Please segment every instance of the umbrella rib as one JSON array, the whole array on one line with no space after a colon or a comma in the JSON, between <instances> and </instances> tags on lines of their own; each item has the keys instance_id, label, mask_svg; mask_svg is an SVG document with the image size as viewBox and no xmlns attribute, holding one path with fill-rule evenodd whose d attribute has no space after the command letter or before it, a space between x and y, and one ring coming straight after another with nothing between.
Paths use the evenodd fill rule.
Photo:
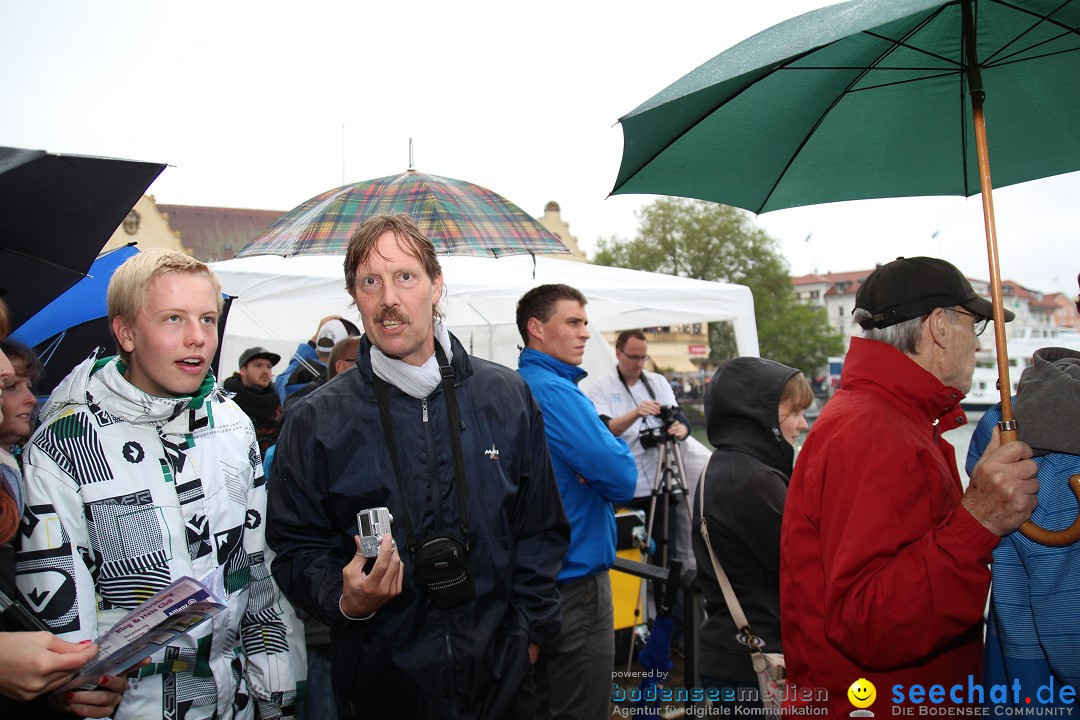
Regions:
<instances>
[{"instance_id":1,"label":"umbrella rib","mask_svg":"<svg viewBox=\"0 0 1080 720\"><path fill-rule=\"evenodd\" d=\"M29 260L49 265L58 269L66 271L77 275L82 278L89 277L86 273L56 262L11 248L5 247L0 247L0 252L5 252Z\"/></svg>"},{"instance_id":2,"label":"umbrella rib","mask_svg":"<svg viewBox=\"0 0 1080 720\"><path fill-rule=\"evenodd\" d=\"M1013 64L1020 62L1024 62L1036 60L1077 51L1080 47L1067 48L1060 50L1056 50L1036 55L1021 57L1015 57L1020 54L1067 36L1070 33L1062 33L1062 34L1029 47L1017 51L994 63L984 63L981 67L988 68L995 68Z\"/></svg>"},{"instance_id":3,"label":"umbrella rib","mask_svg":"<svg viewBox=\"0 0 1080 720\"><path fill-rule=\"evenodd\" d=\"M970 190L967 169L967 161L970 151L968 146L966 128L974 122L968 113L969 108L967 100L968 94L966 87L967 80L966 76L962 76L958 86L959 90L958 99L960 106L959 118L960 122L960 158L961 166L960 171L963 183L964 198L970 196Z\"/></svg>"},{"instance_id":4,"label":"umbrella rib","mask_svg":"<svg viewBox=\"0 0 1080 720\"><path fill-rule=\"evenodd\" d=\"M911 78L903 80L872 85L851 89L845 92L845 94L852 94L865 91L891 87L912 83L936 79L958 75L963 71L956 69L916 78Z\"/></svg>"},{"instance_id":5,"label":"umbrella rib","mask_svg":"<svg viewBox=\"0 0 1080 720\"><path fill-rule=\"evenodd\" d=\"M890 82L881 83L845 90L846 94L891 87L916 82L921 82L956 75L963 71L959 68L953 69L941 69L936 74ZM850 66L846 67L811 67L789 68L789 70L859 70L859 67ZM892 67L888 68L875 68L874 72L899 71L906 71L933 70L933 68L909 67Z\"/></svg>"},{"instance_id":6,"label":"umbrella rib","mask_svg":"<svg viewBox=\"0 0 1080 720\"><path fill-rule=\"evenodd\" d=\"M995 58L1036 28L1043 23L1051 23L1064 31L1055 37L1042 41L1029 47L1017 50L1004 57L1011 58L1018 54L1069 35L1078 33L1078 29L1054 19L1053 15L1066 6L1071 4L1072 0L1064 0L1061 4L1046 15L1039 14L1014 4L1000 0L993 0L998 5L1037 18L1035 23L997 50L992 53L980 64L984 67L1007 64L1003 62L993 62Z\"/></svg>"},{"instance_id":7,"label":"umbrella rib","mask_svg":"<svg viewBox=\"0 0 1080 720\"><path fill-rule=\"evenodd\" d=\"M892 45L889 51L890 52L897 47L902 47L917 53L940 60L950 66L955 67L961 65L956 61L923 48L907 43L905 40L920 30L940 13L940 9L927 18L921 23L908 31L904 37L900 39L891 38L872 31L872 30L863 31L863 34L876 38ZM884 70L888 68L879 68L879 70Z\"/></svg>"},{"instance_id":8,"label":"umbrella rib","mask_svg":"<svg viewBox=\"0 0 1080 720\"><path fill-rule=\"evenodd\" d=\"M958 63L952 62L949 68L934 68L923 66L893 66L882 68L875 68L875 72L887 72L898 71L905 72L939 70L946 73L956 72L959 67ZM845 71L866 70L862 65L849 65L847 66L809 66L791 67L785 68L785 71L790 72L802 71L806 70L811 71Z\"/></svg>"},{"instance_id":9,"label":"umbrella rib","mask_svg":"<svg viewBox=\"0 0 1080 720\"><path fill-rule=\"evenodd\" d=\"M759 213L766 206L793 164L813 135L832 111L857 83L899 47L910 47L903 43L916 32L921 29L941 12L943 8L939 8L920 23L908 30L904 37L896 40L892 40L873 33L864 33L888 42L889 47L880 53L874 61L866 66L847 86L844 90L837 94L804 136L795 150L790 156L782 171L778 173L772 186L763 198L758 208ZM909 48L917 51L917 48ZM932 53L924 53L932 56Z\"/></svg>"},{"instance_id":10,"label":"umbrella rib","mask_svg":"<svg viewBox=\"0 0 1080 720\"><path fill-rule=\"evenodd\" d=\"M48 365L55 353L66 336L68 330L65 329L53 337L49 343L39 354L39 358L43 365Z\"/></svg>"}]
</instances>

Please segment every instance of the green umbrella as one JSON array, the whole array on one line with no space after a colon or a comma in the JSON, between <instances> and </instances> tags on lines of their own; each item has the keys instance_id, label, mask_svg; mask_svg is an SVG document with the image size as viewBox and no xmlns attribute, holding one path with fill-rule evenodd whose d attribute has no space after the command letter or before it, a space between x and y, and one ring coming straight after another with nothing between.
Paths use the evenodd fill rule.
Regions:
<instances>
[{"instance_id":1,"label":"green umbrella","mask_svg":"<svg viewBox=\"0 0 1080 720\"><path fill-rule=\"evenodd\" d=\"M673 194L729 204L757 212L835 201L905 196L982 194L986 230L1005 438L1015 437L991 189L1080 169L1080 52L1080 3L1067 0L855 0L810 12L763 31L711 59L622 118L625 150L613 193ZM1080 519L1067 537L1026 524L1024 534L1041 542L1062 544L1080 539Z\"/></svg>"}]
</instances>

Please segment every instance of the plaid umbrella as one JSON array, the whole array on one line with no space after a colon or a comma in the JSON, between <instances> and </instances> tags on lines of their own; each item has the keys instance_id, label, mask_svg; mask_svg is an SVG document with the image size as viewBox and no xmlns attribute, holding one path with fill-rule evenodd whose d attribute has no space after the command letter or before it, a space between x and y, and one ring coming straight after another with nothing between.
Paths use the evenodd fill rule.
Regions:
<instances>
[{"instance_id":1,"label":"plaid umbrella","mask_svg":"<svg viewBox=\"0 0 1080 720\"><path fill-rule=\"evenodd\" d=\"M468 182L420 173L410 169L401 175L384 177L340 187L311 198L277 220L264 232L240 251L238 257L268 254L287 256L302 254L343 254L355 228L367 218L380 214L407 213L433 242L438 253L458 255L495 256L524 253L537 254L570 253L558 238L514 204L490 190Z\"/></svg>"}]
</instances>

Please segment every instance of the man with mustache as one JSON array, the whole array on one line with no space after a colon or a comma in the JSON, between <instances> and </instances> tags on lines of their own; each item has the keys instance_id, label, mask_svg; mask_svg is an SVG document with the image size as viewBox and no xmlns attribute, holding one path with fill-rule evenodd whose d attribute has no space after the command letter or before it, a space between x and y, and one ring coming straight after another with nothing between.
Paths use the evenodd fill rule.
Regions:
<instances>
[{"instance_id":1,"label":"man with mustache","mask_svg":"<svg viewBox=\"0 0 1080 720\"><path fill-rule=\"evenodd\" d=\"M276 451L269 512L270 544L280 553L272 572L299 607L331 626L334 688L340 718L492 718L532 716L529 695L518 692L538 657L562 625L556 579L570 536L546 446L543 418L524 381L509 369L469 355L443 324L438 306L444 282L433 245L405 214L367 219L353 234L345 258L345 286L357 305L365 328L353 370L339 374L289 408ZM364 557L358 512L386 507L393 516L391 531L382 534L376 558Z\"/></svg>"}]
</instances>

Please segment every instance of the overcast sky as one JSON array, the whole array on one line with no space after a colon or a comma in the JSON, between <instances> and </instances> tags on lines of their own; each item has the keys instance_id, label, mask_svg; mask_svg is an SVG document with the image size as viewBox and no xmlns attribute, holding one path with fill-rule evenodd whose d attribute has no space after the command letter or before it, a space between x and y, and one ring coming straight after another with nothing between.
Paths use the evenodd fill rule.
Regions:
<instances>
[{"instance_id":1,"label":"overcast sky","mask_svg":"<svg viewBox=\"0 0 1080 720\"><path fill-rule=\"evenodd\" d=\"M367 1L213 2L0 0L0 77L5 109L0 115L0 145L169 163L150 191L162 203L287 210L340 184L400 173L408 169L408 140L414 138L417 170L483 184L538 217L549 200L557 200L572 232L589 252L598 237L635 235L638 209L653 197L608 196L618 170L623 140L618 118L717 53L783 19L828 3L819 0L614 2L489 2ZM947 257L971 277L989 279L979 198L867 201L778 211L756 217L758 224L781 242L793 274L864 269L902 254ZM1035 289L1075 294L1080 255L1077 233L1079 176L1072 174L995 192L1002 275Z\"/></svg>"}]
</instances>

